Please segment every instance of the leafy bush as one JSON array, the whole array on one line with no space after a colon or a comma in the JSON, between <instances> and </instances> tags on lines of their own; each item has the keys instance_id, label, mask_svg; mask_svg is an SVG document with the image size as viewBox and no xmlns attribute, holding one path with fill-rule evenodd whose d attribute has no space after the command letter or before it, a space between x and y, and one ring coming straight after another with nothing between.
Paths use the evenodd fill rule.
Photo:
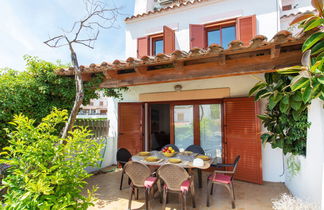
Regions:
<instances>
[{"instance_id":1,"label":"leafy bush","mask_svg":"<svg viewBox=\"0 0 324 210\"><path fill-rule=\"evenodd\" d=\"M49 114L54 107L61 109L71 110L75 99L75 82L74 77L64 77L56 75L54 70L65 66L59 63L55 64L29 56L25 56L24 58L26 62L26 71L20 72L8 69L0 70L0 151L7 143L7 139L6 134L3 129L9 127L8 122L12 121L14 114L22 113L28 117L32 117L38 124L42 118ZM100 84L103 80L104 76L100 74L95 74L89 82L84 82L84 90L85 92L84 105L89 104L91 98L98 98L96 91ZM114 88L110 89L103 89L106 96L119 97L121 96L121 88Z\"/></svg>"},{"instance_id":2,"label":"leafy bush","mask_svg":"<svg viewBox=\"0 0 324 210\"><path fill-rule=\"evenodd\" d=\"M262 98L268 98L269 102L266 108L266 113L258 116L261 120L268 132L261 135L262 142L265 143L267 142L271 144L273 148L282 148L284 154L291 153L294 155L306 155L306 150L307 128L311 125L307 121L308 106L310 102L305 102L300 92L292 92L289 86L292 76L283 75L276 73L267 73L265 76L265 82L260 82L256 84L254 88L250 91L249 95L255 95L255 100L258 100Z\"/></svg>"},{"instance_id":3,"label":"leafy bush","mask_svg":"<svg viewBox=\"0 0 324 210\"><path fill-rule=\"evenodd\" d=\"M23 115L16 115L11 123L16 129L8 133L10 146L4 148L3 157L0 162L11 165L8 176L3 179L3 185L8 189L7 193L4 197L5 209L86 209L92 204L93 198L93 194L96 189L89 190L87 196L83 196L81 193L86 183L84 179L92 176L85 171L86 166L96 166L97 162L100 158L100 152L102 144L87 138L91 132L84 128L76 127L65 140L56 135L57 129L60 125L65 123L68 115L66 110L62 111L54 109L49 115L42 119L41 123L35 126L35 121Z\"/></svg>"}]
</instances>

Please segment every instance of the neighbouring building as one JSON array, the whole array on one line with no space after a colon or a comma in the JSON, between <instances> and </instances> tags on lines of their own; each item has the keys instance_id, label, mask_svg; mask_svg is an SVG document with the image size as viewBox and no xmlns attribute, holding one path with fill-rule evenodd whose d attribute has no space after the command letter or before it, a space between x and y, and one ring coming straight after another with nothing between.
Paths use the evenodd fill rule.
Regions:
<instances>
[{"instance_id":1,"label":"neighbouring building","mask_svg":"<svg viewBox=\"0 0 324 210\"><path fill-rule=\"evenodd\" d=\"M77 116L78 119L82 119L99 118L107 118L107 111L108 103L107 98L103 97L102 97L98 99L91 99L90 103L87 105L82 105L80 110Z\"/></svg>"},{"instance_id":2,"label":"neighbouring building","mask_svg":"<svg viewBox=\"0 0 324 210\"><path fill-rule=\"evenodd\" d=\"M128 86L129 90L124 93L122 100L108 99L108 117L110 121L109 134L112 140L112 154L116 152L117 148L124 147L128 149L134 154L142 150L158 149L170 142L184 149L191 144L199 144L209 154L221 162L232 162L237 155L242 155L238 168L237 179L259 184L264 181L277 182L284 182L294 195L313 202L321 203L322 195L324 148L324 119L323 102L316 101L309 107L309 121L313 124L308 131L307 157L299 157L302 169L297 176L291 177L288 172L284 156L281 149L273 149L269 144L261 145L260 133L266 132L255 115L264 112L266 101L257 103L247 94L259 79L263 79L266 72L272 72L276 69L300 64L302 44L304 40L302 36L294 37L288 30L288 23L293 16L311 9L310 1L250 0L177 0L135 0L134 15L125 19L126 27L126 61L116 59L113 63L104 62L99 65L92 64L88 67L82 66L83 72L89 74L102 72L107 77L100 87L119 87ZM105 158L105 164L115 163L115 158L111 154ZM71 75L71 70L60 71L62 75Z\"/></svg>"}]
</instances>

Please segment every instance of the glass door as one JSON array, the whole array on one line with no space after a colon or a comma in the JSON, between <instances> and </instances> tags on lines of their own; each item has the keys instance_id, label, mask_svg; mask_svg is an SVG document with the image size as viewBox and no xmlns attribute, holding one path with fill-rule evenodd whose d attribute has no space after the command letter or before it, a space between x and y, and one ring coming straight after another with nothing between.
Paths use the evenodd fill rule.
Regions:
<instances>
[{"instance_id":1,"label":"glass door","mask_svg":"<svg viewBox=\"0 0 324 210\"><path fill-rule=\"evenodd\" d=\"M202 104L200 105L199 106L199 115L200 145L204 150L206 154L215 158L216 156L217 162L221 163L222 161L222 129L221 108L221 104Z\"/></svg>"},{"instance_id":2,"label":"glass door","mask_svg":"<svg viewBox=\"0 0 324 210\"><path fill-rule=\"evenodd\" d=\"M194 117L193 113L194 109L193 110L193 105L175 105L174 108L174 141L176 146L180 149L186 149L186 148L194 143Z\"/></svg>"}]
</instances>

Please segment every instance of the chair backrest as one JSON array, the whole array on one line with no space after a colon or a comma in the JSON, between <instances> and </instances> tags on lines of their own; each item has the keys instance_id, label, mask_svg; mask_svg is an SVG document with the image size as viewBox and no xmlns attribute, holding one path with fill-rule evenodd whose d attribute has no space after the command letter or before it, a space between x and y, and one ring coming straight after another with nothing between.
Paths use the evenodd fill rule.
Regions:
<instances>
[{"instance_id":1,"label":"chair backrest","mask_svg":"<svg viewBox=\"0 0 324 210\"><path fill-rule=\"evenodd\" d=\"M166 165L162 165L158 170L157 173L160 179L162 179L165 184L167 185L168 189L172 190L173 191L180 191L181 189L181 185L184 181L188 180L189 176L188 172L183 168L179 166L172 164L164 164Z\"/></svg>"},{"instance_id":2,"label":"chair backrest","mask_svg":"<svg viewBox=\"0 0 324 210\"><path fill-rule=\"evenodd\" d=\"M127 162L124 168L125 172L131 180L132 184L137 187L144 187L144 183L146 178L147 178L151 175L151 171L149 167L141 163L137 162L136 162L131 161Z\"/></svg>"},{"instance_id":3,"label":"chair backrest","mask_svg":"<svg viewBox=\"0 0 324 210\"><path fill-rule=\"evenodd\" d=\"M205 151L203 150L201 146L197 145L192 145L188 146L185 150L185 151L189 151L200 154L205 155Z\"/></svg>"},{"instance_id":4,"label":"chair backrest","mask_svg":"<svg viewBox=\"0 0 324 210\"><path fill-rule=\"evenodd\" d=\"M174 151L179 152L179 149L176 145L172 144L168 144L164 146L163 145L162 149L166 147L172 147Z\"/></svg>"},{"instance_id":5,"label":"chair backrest","mask_svg":"<svg viewBox=\"0 0 324 210\"><path fill-rule=\"evenodd\" d=\"M237 168L238 163L240 159L240 155L238 155L235 159L234 163L233 164L233 168L234 166L233 170L234 174Z\"/></svg>"},{"instance_id":6,"label":"chair backrest","mask_svg":"<svg viewBox=\"0 0 324 210\"><path fill-rule=\"evenodd\" d=\"M116 156L117 161L123 163L125 163L129 161L132 156L130 152L126 149L125 148L121 148L119 149L118 150Z\"/></svg>"}]
</instances>

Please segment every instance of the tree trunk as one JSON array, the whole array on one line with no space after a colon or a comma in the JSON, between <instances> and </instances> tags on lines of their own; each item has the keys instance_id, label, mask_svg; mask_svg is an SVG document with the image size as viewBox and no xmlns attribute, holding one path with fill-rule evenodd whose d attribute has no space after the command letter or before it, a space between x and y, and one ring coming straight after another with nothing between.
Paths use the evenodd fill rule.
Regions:
<instances>
[{"instance_id":1,"label":"tree trunk","mask_svg":"<svg viewBox=\"0 0 324 210\"><path fill-rule=\"evenodd\" d=\"M66 138L68 134L68 132L72 130L76 117L83 102L84 96L83 82L80 68L79 67L77 58L76 54L73 49L71 44L70 43L71 59L74 68L75 74L76 94L74 104L67 122L66 123L62 133L62 138Z\"/></svg>"}]
</instances>

